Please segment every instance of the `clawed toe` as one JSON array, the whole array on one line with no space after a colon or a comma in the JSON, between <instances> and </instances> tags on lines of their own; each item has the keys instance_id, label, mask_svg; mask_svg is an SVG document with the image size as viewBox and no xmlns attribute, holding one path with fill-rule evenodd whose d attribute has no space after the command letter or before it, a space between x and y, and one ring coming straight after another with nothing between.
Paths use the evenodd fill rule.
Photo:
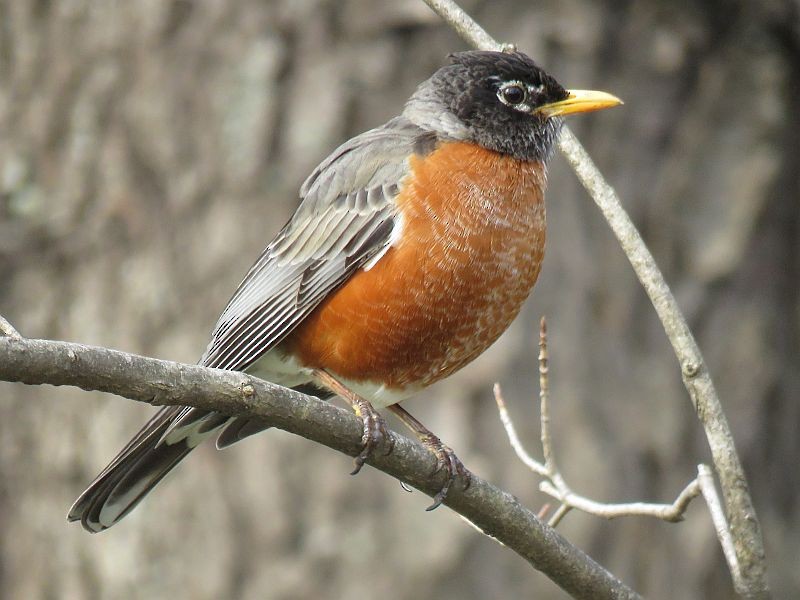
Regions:
<instances>
[{"instance_id":1,"label":"clawed toe","mask_svg":"<svg viewBox=\"0 0 800 600\"><path fill-rule=\"evenodd\" d=\"M437 459L436 473L444 469L448 476L443 487L434 497L434 502L425 510L430 511L435 509L443 503L455 480L460 476L464 482L464 490L470 487L471 475L469 471L458 458L451 448L442 443L440 439L409 413L398 404L387 407L413 431L424 446L434 453Z\"/></svg>"},{"instance_id":2,"label":"clawed toe","mask_svg":"<svg viewBox=\"0 0 800 600\"><path fill-rule=\"evenodd\" d=\"M389 443L389 447L386 454L390 454L394 448L394 440L386 427L384 419L371 407L367 408L363 406L359 410L363 425L362 442L362 451L354 460L355 469L350 474L354 475L358 473L376 448L386 439Z\"/></svg>"},{"instance_id":3,"label":"clawed toe","mask_svg":"<svg viewBox=\"0 0 800 600\"><path fill-rule=\"evenodd\" d=\"M446 498L449 491L452 485L458 477L462 477L465 481L464 486L465 491L470 486L471 480L471 474L456 455L453 450L441 442L439 438L431 434L422 439L422 443L432 451L437 456L437 463L436 472L443 470L447 473L448 477L443 487L434 497L434 501L425 511L431 511L439 507Z\"/></svg>"},{"instance_id":4,"label":"clawed toe","mask_svg":"<svg viewBox=\"0 0 800 600\"><path fill-rule=\"evenodd\" d=\"M394 448L394 441L387 428L384 420L369 402L348 388L328 372L319 369L314 371L314 374L323 385L340 396L350 404L356 414L362 421L363 427L362 440L362 450L354 460L355 467L351 475L357 474L374 451L384 440L388 441L388 448L386 454L390 454Z\"/></svg>"},{"instance_id":5,"label":"clawed toe","mask_svg":"<svg viewBox=\"0 0 800 600\"><path fill-rule=\"evenodd\" d=\"M350 474L354 475L359 472L376 447L380 446L385 440L388 442L387 455L394 450L394 439L390 434L382 417L367 400L354 393L330 374L323 370L315 370L315 375L326 387L338 394L350 404L363 423L362 450L354 460L355 468ZM395 404L387 407L393 412L407 425L413 430L425 446L431 450L437 458L436 472L444 470L448 476L444 486L434 497L434 501L426 510L431 511L442 504L455 480L460 476L464 481L464 490L470 486L471 474L450 448L442 443L440 439L400 406Z\"/></svg>"}]
</instances>

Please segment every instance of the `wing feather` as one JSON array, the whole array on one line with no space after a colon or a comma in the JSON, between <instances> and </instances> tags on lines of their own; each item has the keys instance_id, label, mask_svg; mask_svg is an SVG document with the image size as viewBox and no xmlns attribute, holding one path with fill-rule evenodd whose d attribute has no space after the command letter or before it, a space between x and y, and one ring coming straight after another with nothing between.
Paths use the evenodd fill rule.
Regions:
<instances>
[{"instance_id":1,"label":"wing feather","mask_svg":"<svg viewBox=\"0 0 800 600\"><path fill-rule=\"evenodd\" d=\"M350 140L335 151L311 174L301 187L302 203L293 217L264 251L238 288L215 326L211 341L201 362L205 365L235 370L244 370L283 339L330 293L350 277L353 273L387 248L395 221L394 201L408 172L408 158L418 146L418 139L428 134L401 117Z\"/></svg>"}]
</instances>

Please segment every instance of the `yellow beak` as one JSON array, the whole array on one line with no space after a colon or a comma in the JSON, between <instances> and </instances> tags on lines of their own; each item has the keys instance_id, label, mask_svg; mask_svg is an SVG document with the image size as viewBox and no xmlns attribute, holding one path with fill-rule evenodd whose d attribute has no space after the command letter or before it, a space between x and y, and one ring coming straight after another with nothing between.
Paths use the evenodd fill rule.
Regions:
<instances>
[{"instance_id":1,"label":"yellow beak","mask_svg":"<svg viewBox=\"0 0 800 600\"><path fill-rule=\"evenodd\" d=\"M546 117L550 117L596 111L612 107L623 104L622 100L610 94L601 91L583 90L568 90L568 97L560 101L544 105L536 109L534 113L542 114Z\"/></svg>"}]
</instances>

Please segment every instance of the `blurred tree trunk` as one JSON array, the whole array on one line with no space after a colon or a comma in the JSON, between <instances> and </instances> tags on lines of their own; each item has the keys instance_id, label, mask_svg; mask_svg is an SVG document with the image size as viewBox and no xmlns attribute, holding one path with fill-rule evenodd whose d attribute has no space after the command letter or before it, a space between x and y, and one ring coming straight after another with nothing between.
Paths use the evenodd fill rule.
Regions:
<instances>
[{"instance_id":1,"label":"blurred tree trunk","mask_svg":"<svg viewBox=\"0 0 800 600\"><path fill-rule=\"evenodd\" d=\"M27 336L74 340L189 362L199 358L216 316L251 262L289 216L303 176L339 142L398 113L415 86L463 44L419 2L325 1L0 2L0 311ZM623 196L689 316L715 377L743 455L764 529L776 597L800 589L800 522L797 424L800 420L800 160L796 145L800 135L800 40L795 2L594 2L465 2L465 6L499 39L513 40L569 86L606 89L627 100L623 109L574 121L577 132ZM63 521L70 502L145 419L148 409L102 395L1 384L0 389L0 596L10 598L286 598L374 596L399 598L560 597L560 591L516 557L473 531L444 509L425 514L426 499L369 470L350 479L348 459L276 431L222 452L204 447L123 523L104 535L90 536ZM534 396L535 322L545 312L551 323L553 426L563 469L576 489L602 500L671 500L708 454L660 327L614 240L562 161L556 157L550 176L548 254L540 283L516 326L475 365L407 404L476 471L536 506L545 500L505 442L491 398L491 382L500 380L523 432L536 448L537 431ZM680 526L635 519L607 523L576 513L561 526L564 533L649 598L728 598L732 588L706 512L696 507Z\"/></svg>"}]
</instances>

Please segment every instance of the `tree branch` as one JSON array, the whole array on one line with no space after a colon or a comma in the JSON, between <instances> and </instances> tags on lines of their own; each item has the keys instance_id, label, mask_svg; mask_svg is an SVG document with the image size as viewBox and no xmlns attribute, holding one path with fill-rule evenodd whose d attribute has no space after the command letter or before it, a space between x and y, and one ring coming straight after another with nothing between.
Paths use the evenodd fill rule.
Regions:
<instances>
[{"instance_id":1,"label":"tree branch","mask_svg":"<svg viewBox=\"0 0 800 600\"><path fill-rule=\"evenodd\" d=\"M32 384L71 385L82 389L107 392L154 405L186 405L237 416L258 417L270 425L296 434L351 456L357 455L361 448L362 424L353 414L331 404L238 372L213 369L144 357L113 350L71 343L0 336L0 380ZM547 526L509 494L473 475L468 489L452 488L444 503L481 531L508 547L576 598L640 598L637 594L585 554ZM442 488L445 474L436 472L436 458L418 443L392 432L394 451L386 457L386 445L379 447L367 463L432 497Z\"/></svg>"},{"instance_id":2,"label":"tree branch","mask_svg":"<svg viewBox=\"0 0 800 600\"><path fill-rule=\"evenodd\" d=\"M723 510L716 488L711 470L707 465L701 463L698 467L698 475L696 479L710 512L715 529L733 578L734 582L741 582L741 573L734 541Z\"/></svg>"},{"instance_id":3,"label":"tree branch","mask_svg":"<svg viewBox=\"0 0 800 600\"><path fill-rule=\"evenodd\" d=\"M22 337L15 328L0 314L0 336L4 336L19 339Z\"/></svg>"},{"instance_id":4,"label":"tree branch","mask_svg":"<svg viewBox=\"0 0 800 600\"><path fill-rule=\"evenodd\" d=\"M559 139L559 148L608 222L651 300L672 345L681 368L683 380L707 437L725 502L741 577L733 579L738 593L746 597L765 598L769 596L763 539L742 466L735 448L732 434L704 360L684 317L652 256L622 205L618 195L606 181L574 134L565 126ZM423 0L474 48L488 50L503 50L504 46L496 41L452 0Z\"/></svg>"},{"instance_id":5,"label":"tree branch","mask_svg":"<svg viewBox=\"0 0 800 600\"><path fill-rule=\"evenodd\" d=\"M662 504L638 502L628 503L601 503L575 493L571 490L557 466L550 428L549 403L549 358L547 344L547 330L546 321L543 316L540 321L538 368L539 372L541 441L544 464L534 459L527 451L517 435L515 426L508 412L499 383L494 385L494 393L501 421L506 431L510 444L521 461L532 471L545 479L539 486L540 490L559 501L561 505L547 523L552 527L556 527L564 516L574 508L593 515L609 519L626 516L648 516L671 522L680 522L692 499L707 492L716 494L712 479L710 487L701 488L698 479L691 481L671 504ZM727 527L722 515L722 524ZM724 540L720 538L721 543L725 546ZM719 523L715 518L715 526Z\"/></svg>"},{"instance_id":6,"label":"tree branch","mask_svg":"<svg viewBox=\"0 0 800 600\"><path fill-rule=\"evenodd\" d=\"M746 597L769 597L765 555L762 536L748 486L727 419L700 350L676 301L653 257L630 218L623 208L617 194L603 178L586 151L569 130L562 132L560 146L567 159L605 217L636 272L660 319L681 367L682 379L705 432L719 479L730 523L730 531L733 538L740 578L734 577L737 592Z\"/></svg>"}]
</instances>

